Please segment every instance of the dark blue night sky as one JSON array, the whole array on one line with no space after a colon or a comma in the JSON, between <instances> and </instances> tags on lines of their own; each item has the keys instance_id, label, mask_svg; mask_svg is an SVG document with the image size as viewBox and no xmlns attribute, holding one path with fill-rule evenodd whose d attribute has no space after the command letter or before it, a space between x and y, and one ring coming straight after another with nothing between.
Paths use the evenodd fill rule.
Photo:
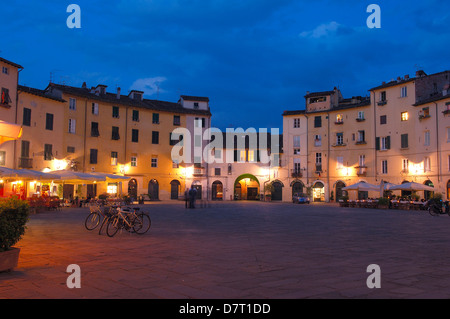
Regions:
<instances>
[{"instance_id":1,"label":"dark blue night sky","mask_svg":"<svg viewBox=\"0 0 450 319\"><path fill-rule=\"evenodd\" d=\"M45 89L52 73L52 81L75 86L105 84L112 93L120 86L124 95L131 89L145 90L147 98L177 101L180 94L208 96L213 116L213 125L223 130L227 127L282 128L282 111L304 108L305 91L326 91L338 86L345 97L369 94L368 89L407 74L413 76L419 68L430 74L450 69L450 2L445 0L423 1L380 1L344 0L340 1L242 0L197 0L191 1L161 0L31 1L11 0L2 4L2 12L0 56L25 66L20 75L20 84ZM381 7L381 29L369 29L366 24L367 6L373 2ZM66 24L68 4L77 3L81 9L81 29L69 29Z\"/></svg>"}]
</instances>

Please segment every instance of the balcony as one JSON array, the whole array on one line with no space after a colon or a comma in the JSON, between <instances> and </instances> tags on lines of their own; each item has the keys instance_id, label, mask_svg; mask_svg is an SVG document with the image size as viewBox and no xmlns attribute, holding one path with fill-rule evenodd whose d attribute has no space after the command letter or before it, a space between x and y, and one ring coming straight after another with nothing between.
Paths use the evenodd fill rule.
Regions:
<instances>
[{"instance_id":1,"label":"balcony","mask_svg":"<svg viewBox=\"0 0 450 319\"><path fill-rule=\"evenodd\" d=\"M322 165L320 164L316 164L315 167L315 173L322 173Z\"/></svg>"},{"instance_id":2,"label":"balcony","mask_svg":"<svg viewBox=\"0 0 450 319\"><path fill-rule=\"evenodd\" d=\"M357 176L366 176L367 172L367 167L365 166L357 166L356 168L356 172Z\"/></svg>"},{"instance_id":3,"label":"balcony","mask_svg":"<svg viewBox=\"0 0 450 319\"><path fill-rule=\"evenodd\" d=\"M387 100L382 100L377 103L378 105L379 106L383 106L387 104Z\"/></svg>"},{"instance_id":4,"label":"balcony","mask_svg":"<svg viewBox=\"0 0 450 319\"><path fill-rule=\"evenodd\" d=\"M25 158L21 157L20 159L19 157L19 168L25 169L29 169L33 168L33 159L31 158Z\"/></svg>"},{"instance_id":5,"label":"balcony","mask_svg":"<svg viewBox=\"0 0 450 319\"><path fill-rule=\"evenodd\" d=\"M300 170L296 169L291 169L291 177L294 178L302 178L303 176L302 172Z\"/></svg>"},{"instance_id":6,"label":"balcony","mask_svg":"<svg viewBox=\"0 0 450 319\"><path fill-rule=\"evenodd\" d=\"M365 118L357 117L356 120L358 122L364 122L365 120Z\"/></svg>"},{"instance_id":7,"label":"balcony","mask_svg":"<svg viewBox=\"0 0 450 319\"><path fill-rule=\"evenodd\" d=\"M342 120L336 120L335 123L335 125L343 125L344 123L344 121Z\"/></svg>"},{"instance_id":8,"label":"balcony","mask_svg":"<svg viewBox=\"0 0 450 319\"><path fill-rule=\"evenodd\" d=\"M193 175L195 177L200 177L205 175L205 169L203 168L194 168Z\"/></svg>"}]
</instances>

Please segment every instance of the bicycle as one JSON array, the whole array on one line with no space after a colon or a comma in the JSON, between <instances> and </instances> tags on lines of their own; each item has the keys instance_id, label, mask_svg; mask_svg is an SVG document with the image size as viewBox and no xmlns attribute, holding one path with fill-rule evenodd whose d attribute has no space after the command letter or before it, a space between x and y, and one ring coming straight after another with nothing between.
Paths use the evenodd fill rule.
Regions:
<instances>
[{"instance_id":1,"label":"bicycle","mask_svg":"<svg viewBox=\"0 0 450 319\"><path fill-rule=\"evenodd\" d=\"M133 208L127 207L117 209L117 214L111 217L108 221L106 227L106 232L109 237L113 237L120 229L124 229L130 232L134 232L140 235L144 234L150 229L151 225L151 220L148 214L143 212L139 212L140 208L135 207Z\"/></svg>"},{"instance_id":2,"label":"bicycle","mask_svg":"<svg viewBox=\"0 0 450 319\"><path fill-rule=\"evenodd\" d=\"M99 226L101 220L101 226L99 230L100 235L105 224L108 222L110 218L116 214L117 206L105 207L101 205L89 205L90 210L90 214L86 217L85 224L85 228L90 231L94 230Z\"/></svg>"},{"instance_id":3,"label":"bicycle","mask_svg":"<svg viewBox=\"0 0 450 319\"><path fill-rule=\"evenodd\" d=\"M434 216L438 216L442 214L448 214L450 217L450 206L448 201L437 203L431 200L427 202L427 209L430 215Z\"/></svg>"}]
</instances>

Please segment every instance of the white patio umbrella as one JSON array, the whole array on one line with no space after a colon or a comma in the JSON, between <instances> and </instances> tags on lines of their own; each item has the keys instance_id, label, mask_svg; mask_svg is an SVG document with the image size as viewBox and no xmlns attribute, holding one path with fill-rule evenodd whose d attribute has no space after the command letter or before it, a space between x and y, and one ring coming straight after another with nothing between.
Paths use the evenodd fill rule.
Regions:
<instances>
[{"instance_id":1,"label":"white patio umbrella","mask_svg":"<svg viewBox=\"0 0 450 319\"><path fill-rule=\"evenodd\" d=\"M389 190L395 190L414 191L435 191L434 187L429 186L422 184L414 182L410 182L402 184L396 186L390 187Z\"/></svg>"},{"instance_id":2,"label":"white patio umbrella","mask_svg":"<svg viewBox=\"0 0 450 319\"><path fill-rule=\"evenodd\" d=\"M21 137L22 133L22 126L2 121L0 121L0 144L2 144L5 142L18 139Z\"/></svg>"},{"instance_id":3,"label":"white patio umbrella","mask_svg":"<svg viewBox=\"0 0 450 319\"><path fill-rule=\"evenodd\" d=\"M58 178L59 176L51 174L44 173L42 172L25 169L12 169L4 167L0 167L0 178L18 179L27 180L52 180Z\"/></svg>"},{"instance_id":4,"label":"white patio umbrella","mask_svg":"<svg viewBox=\"0 0 450 319\"><path fill-rule=\"evenodd\" d=\"M346 190L346 191L350 190L363 191L378 191L380 190L380 186L368 183L362 181L352 185L342 188L342 190Z\"/></svg>"},{"instance_id":5,"label":"white patio umbrella","mask_svg":"<svg viewBox=\"0 0 450 319\"><path fill-rule=\"evenodd\" d=\"M62 170L58 171L53 171L52 174L59 176L58 181L71 184L71 183L76 184L78 184L88 182L93 182L106 181L106 177L92 174L72 171L66 170Z\"/></svg>"},{"instance_id":6,"label":"white patio umbrella","mask_svg":"<svg viewBox=\"0 0 450 319\"><path fill-rule=\"evenodd\" d=\"M119 182L128 181L132 178L131 177L113 174L104 173L96 172L92 172L91 175L98 176L102 178L106 178L106 181L115 182Z\"/></svg>"}]
</instances>

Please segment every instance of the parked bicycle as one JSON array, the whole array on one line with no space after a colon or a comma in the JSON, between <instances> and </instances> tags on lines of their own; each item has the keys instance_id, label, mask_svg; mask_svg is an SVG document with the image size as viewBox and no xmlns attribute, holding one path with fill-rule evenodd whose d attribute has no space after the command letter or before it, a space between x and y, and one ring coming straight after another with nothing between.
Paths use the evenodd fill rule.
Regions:
<instances>
[{"instance_id":1,"label":"parked bicycle","mask_svg":"<svg viewBox=\"0 0 450 319\"><path fill-rule=\"evenodd\" d=\"M85 228L90 231L95 229L101 224L99 231L99 235L100 234L104 226L109 220L113 216L117 213L117 206L109 206L109 207L101 205L89 205L90 210L90 214L86 217L85 224Z\"/></svg>"},{"instance_id":2,"label":"parked bicycle","mask_svg":"<svg viewBox=\"0 0 450 319\"><path fill-rule=\"evenodd\" d=\"M124 229L129 232L133 232L140 235L144 234L150 229L151 225L151 220L148 214L144 212L140 212L140 208L136 207L119 207L116 214L109 218L106 227L106 232L109 237L113 237L119 230Z\"/></svg>"},{"instance_id":3,"label":"parked bicycle","mask_svg":"<svg viewBox=\"0 0 450 319\"><path fill-rule=\"evenodd\" d=\"M441 202L443 201L438 202L431 200L430 199L427 203L427 209L431 216L438 216L442 214L448 214L450 217L450 205L449 201Z\"/></svg>"}]
</instances>

